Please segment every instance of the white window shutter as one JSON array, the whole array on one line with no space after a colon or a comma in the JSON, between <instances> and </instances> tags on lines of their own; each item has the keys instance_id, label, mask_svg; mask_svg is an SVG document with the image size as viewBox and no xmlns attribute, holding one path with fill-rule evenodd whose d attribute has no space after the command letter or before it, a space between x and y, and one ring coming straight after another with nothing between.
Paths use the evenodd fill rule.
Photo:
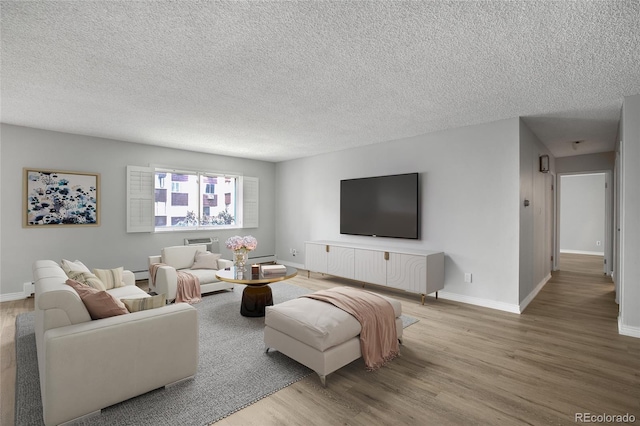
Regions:
<instances>
[{"instance_id":1,"label":"white window shutter","mask_svg":"<svg viewBox=\"0 0 640 426\"><path fill-rule=\"evenodd\" d=\"M242 185L243 189L242 193L243 203L243 219L242 228L258 228L259 224L259 179L254 177L245 177L242 178Z\"/></svg>"},{"instance_id":2,"label":"white window shutter","mask_svg":"<svg viewBox=\"0 0 640 426\"><path fill-rule=\"evenodd\" d=\"M148 232L153 232L155 227L154 206L155 190L154 183L155 169L149 167L131 166L127 166L127 233Z\"/></svg>"}]
</instances>

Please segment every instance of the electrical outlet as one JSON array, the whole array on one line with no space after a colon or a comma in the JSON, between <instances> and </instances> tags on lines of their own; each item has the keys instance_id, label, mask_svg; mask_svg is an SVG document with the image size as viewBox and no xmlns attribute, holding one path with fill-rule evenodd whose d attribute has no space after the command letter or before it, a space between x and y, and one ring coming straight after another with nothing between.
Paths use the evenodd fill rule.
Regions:
<instances>
[{"instance_id":1,"label":"electrical outlet","mask_svg":"<svg viewBox=\"0 0 640 426\"><path fill-rule=\"evenodd\" d=\"M471 283L472 281L472 274L470 273L465 273L464 276L464 282L467 283Z\"/></svg>"},{"instance_id":2,"label":"electrical outlet","mask_svg":"<svg viewBox=\"0 0 640 426\"><path fill-rule=\"evenodd\" d=\"M296 249L292 249L292 255L295 257L297 255L297 251Z\"/></svg>"}]
</instances>

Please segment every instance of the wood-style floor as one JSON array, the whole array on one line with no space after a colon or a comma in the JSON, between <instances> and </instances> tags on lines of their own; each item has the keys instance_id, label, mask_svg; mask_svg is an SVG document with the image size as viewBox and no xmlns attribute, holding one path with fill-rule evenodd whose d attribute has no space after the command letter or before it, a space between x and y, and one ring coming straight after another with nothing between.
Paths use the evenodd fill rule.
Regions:
<instances>
[{"instance_id":1,"label":"wood-style floor","mask_svg":"<svg viewBox=\"0 0 640 426\"><path fill-rule=\"evenodd\" d=\"M419 322L405 329L401 356L377 372L366 372L360 359L327 377L327 388L322 388L317 377L312 375L220 421L215 425L439 425L500 424L572 425L578 413L607 414L632 414L640 421L640 339L618 335L617 329L617 306L614 300L614 285L601 272L602 258L562 256L560 265L566 269L556 273L523 314L518 315L429 297L425 306L420 305L418 297L397 293L388 293L402 301L404 313L419 318ZM13 326L16 314L34 309L32 300L0 303L2 323L2 425L13 425L14 376L15 370ZM316 274L309 279L303 273L288 282L314 290L352 283Z\"/></svg>"}]
</instances>

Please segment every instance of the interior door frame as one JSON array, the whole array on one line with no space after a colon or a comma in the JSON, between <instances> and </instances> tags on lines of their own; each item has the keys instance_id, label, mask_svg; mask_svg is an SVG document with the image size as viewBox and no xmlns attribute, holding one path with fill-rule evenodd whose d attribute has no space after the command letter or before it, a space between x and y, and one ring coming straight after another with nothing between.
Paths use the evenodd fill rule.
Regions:
<instances>
[{"instance_id":1,"label":"interior door frame","mask_svg":"<svg viewBox=\"0 0 640 426\"><path fill-rule=\"evenodd\" d=\"M612 171L610 170L596 170L592 171L587 171L559 173L555 176L555 190L554 247L553 254L554 258L553 265L553 271L559 270L560 242L560 235L561 231L560 226L561 194L562 189L561 184L562 176L577 175L604 174L605 180L605 222L603 247L604 255L603 273L606 275L611 275L613 268L613 195L614 189Z\"/></svg>"}]
</instances>

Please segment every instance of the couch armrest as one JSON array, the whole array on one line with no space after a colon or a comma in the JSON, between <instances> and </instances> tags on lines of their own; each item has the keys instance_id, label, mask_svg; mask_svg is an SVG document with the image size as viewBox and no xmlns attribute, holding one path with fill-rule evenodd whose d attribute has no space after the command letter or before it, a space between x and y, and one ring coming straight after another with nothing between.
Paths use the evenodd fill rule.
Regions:
<instances>
[{"instance_id":1,"label":"couch armrest","mask_svg":"<svg viewBox=\"0 0 640 426\"><path fill-rule=\"evenodd\" d=\"M233 265L233 261L225 259L218 259L217 261L219 270L220 269L223 269L234 266Z\"/></svg>"},{"instance_id":2,"label":"couch armrest","mask_svg":"<svg viewBox=\"0 0 640 426\"><path fill-rule=\"evenodd\" d=\"M135 285L135 275L132 271L126 270L124 270L122 276L122 282L126 285Z\"/></svg>"},{"instance_id":3,"label":"couch armrest","mask_svg":"<svg viewBox=\"0 0 640 426\"><path fill-rule=\"evenodd\" d=\"M44 371L40 371L41 379L43 412L46 425L59 424L188 377L195 375L198 363L198 319L197 310L188 304L180 303L159 308L48 330L44 336Z\"/></svg>"},{"instance_id":4,"label":"couch armrest","mask_svg":"<svg viewBox=\"0 0 640 426\"><path fill-rule=\"evenodd\" d=\"M159 294L164 293L166 296L167 302L171 302L176 298L177 290L177 270L169 265L158 267L156 273L155 284L152 290Z\"/></svg>"}]
</instances>

